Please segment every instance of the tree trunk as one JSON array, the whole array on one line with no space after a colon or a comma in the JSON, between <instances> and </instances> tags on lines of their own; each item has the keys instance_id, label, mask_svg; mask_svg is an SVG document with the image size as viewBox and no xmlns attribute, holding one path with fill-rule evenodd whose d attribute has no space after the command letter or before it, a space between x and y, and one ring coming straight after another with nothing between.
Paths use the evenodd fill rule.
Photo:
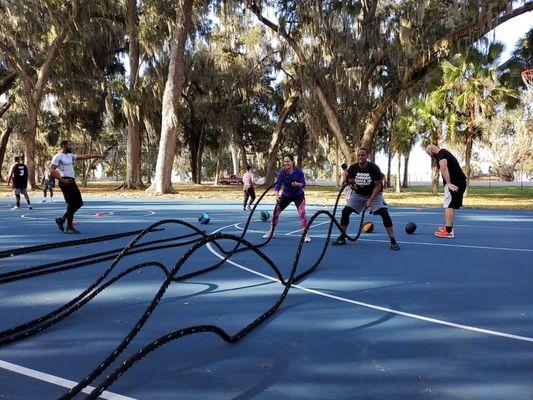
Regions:
<instances>
[{"instance_id":1,"label":"tree trunk","mask_svg":"<svg viewBox=\"0 0 533 400\"><path fill-rule=\"evenodd\" d=\"M401 191L401 186L400 182L401 176L401 155L399 152L396 154L397 158L397 172L396 170L397 175L395 181L395 191L396 193L400 193Z\"/></svg>"},{"instance_id":2,"label":"tree trunk","mask_svg":"<svg viewBox=\"0 0 533 400\"><path fill-rule=\"evenodd\" d=\"M141 133L139 120L138 115L130 115L127 119L128 126L126 155L126 178L125 187L129 189L136 189L143 188L143 184L141 178ZM130 110L130 113L136 114L137 113Z\"/></svg>"},{"instance_id":3,"label":"tree trunk","mask_svg":"<svg viewBox=\"0 0 533 400\"><path fill-rule=\"evenodd\" d=\"M398 95L388 96L381 100L381 101L377 107L375 107L368 117L366 124L365 130L361 142L361 146L372 152L374 138L379 128L380 123L387 111L390 106L396 103Z\"/></svg>"},{"instance_id":4,"label":"tree trunk","mask_svg":"<svg viewBox=\"0 0 533 400\"><path fill-rule=\"evenodd\" d=\"M390 147L390 142L389 140L388 152L387 171L387 187L391 187L391 166L393 157L393 153L391 148Z\"/></svg>"},{"instance_id":5,"label":"tree trunk","mask_svg":"<svg viewBox=\"0 0 533 400\"><path fill-rule=\"evenodd\" d=\"M176 153L177 131L179 124L177 110L185 77L184 50L188 35L191 22L193 0L179 0L176 16L176 26L173 33L170 59L169 70L164 92L162 106L162 119L161 136L160 141L154 181L149 190L155 193L162 194L172 192L171 179L173 162Z\"/></svg>"},{"instance_id":6,"label":"tree trunk","mask_svg":"<svg viewBox=\"0 0 533 400\"><path fill-rule=\"evenodd\" d=\"M13 131L13 127L12 126L8 126L1 139L0 140L0 181L4 182L4 180L1 175L3 163L4 162L5 154L10 136Z\"/></svg>"},{"instance_id":7,"label":"tree trunk","mask_svg":"<svg viewBox=\"0 0 533 400\"><path fill-rule=\"evenodd\" d=\"M247 155L246 148L244 143L245 142L241 140L241 159L242 167L245 171L246 169L246 168L249 164L247 159Z\"/></svg>"},{"instance_id":8,"label":"tree trunk","mask_svg":"<svg viewBox=\"0 0 533 400\"><path fill-rule=\"evenodd\" d=\"M434 195L438 195L439 188L439 184L440 172L436 159L437 158L431 157L431 161L432 179L432 192Z\"/></svg>"},{"instance_id":9,"label":"tree trunk","mask_svg":"<svg viewBox=\"0 0 533 400\"><path fill-rule=\"evenodd\" d=\"M229 147L230 149L232 162L233 172L234 175L238 175L239 171L239 165L238 158L237 149L234 143L232 142Z\"/></svg>"},{"instance_id":10,"label":"tree trunk","mask_svg":"<svg viewBox=\"0 0 533 400\"><path fill-rule=\"evenodd\" d=\"M409 165L409 160L410 154L407 154L404 158L404 172L402 188L407 188L409 185L408 173L409 173L408 167Z\"/></svg>"},{"instance_id":11,"label":"tree trunk","mask_svg":"<svg viewBox=\"0 0 533 400\"><path fill-rule=\"evenodd\" d=\"M24 162L28 169L28 182L32 190L36 188L36 184L35 152L36 136L37 124L37 110L31 101L26 105L26 129L24 137L24 142L25 146L24 153Z\"/></svg>"},{"instance_id":12,"label":"tree trunk","mask_svg":"<svg viewBox=\"0 0 533 400\"><path fill-rule=\"evenodd\" d=\"M465 170L467 178L467 186L465 192L465 196L468 195L470 183L471 173L471 159L473 143L473 133L470 132L470 128L467 128L467 138L466 142L465 161Z\"/></svg>"},{"instance_id":13,"label":"tree trunk","mask_svg":"<svg viewBox=\"0 0 533 400\"><path fill-rule=\"evenodd\" d=\"M309 76L309 86L319 100L319 104L321 105L323 111L330 130L335 136L339 144L340 149L345 159L350 163L354 158L353 151L347 142L345 133L341 127L335 106L331 104L320 84L316 78Z\"/></svg>"},{"instance_id":14,"label":"tree trunk","mask_svg":"<svg viewBox=\"0 0 533 400\"><path fill-rule=\"evenodd\" d=\"M202 178L202 171L201 166L202 168L203 147L203 135L202 135L199 142L196 155L196 160L197 164L196 166L197 180L194 182L197 184L201 184Z\"/></svg>"},{"instance_id":15,"label":"tree trunk","mask_svg":"<svg viewBox=\"0 0 533 400\"><path fill-rule=\"evenodd\" d=\"M127 11L126 20L129 42L129 99L125 104L128 109L126 113L128 127L126 157L126 179L125 186L129 189L134 189L143 188L141 173L141 135L139 109L139 104L137 96L139 61L138 24L138 19L137 0L127 0Z\"/></svg>"},{"instance_id":16,"label":"tree trunk","mask_svg":"<svg viewBox=\"0 0 533 400\"><path fill-rule=\"evenodd\" d=\"M287 119L294 110L300 95L300 92L293 90L285 102L274 129L269 147L266 168L265 185L270 185L274 183L277 175L277 158L279 147L282 137L284 127Z\"/></svg>"}]
</instances>

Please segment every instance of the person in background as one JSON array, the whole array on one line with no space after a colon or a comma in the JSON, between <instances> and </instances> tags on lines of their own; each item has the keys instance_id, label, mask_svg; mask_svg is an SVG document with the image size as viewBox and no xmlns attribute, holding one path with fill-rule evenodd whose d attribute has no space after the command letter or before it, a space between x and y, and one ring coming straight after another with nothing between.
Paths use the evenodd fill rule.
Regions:
<instances>
[{"instance_id":1,"label":"person in background","mask_svg":"<svg viewBox=\"0 0 533 400\"><path fill-rule=\"evenodd\" d=\"M32 208L29 196L27 192L28 176L28 169L26 165L22 162L22 158L18 156L15 156L13 165L11 167L8 176L7 185L8 187L11 182L13 187L13 191L16 201L16 205L10 210L15 211L20 209L20 195L23 195L27 203L29 211L30 210L34 209Z\"/></svg>"},{"instance_id":2,"label":"person in background","mask_svg":"<svg viewBox=\"0 0 533 400\"><path fill-rule=\"evenodd\" d=\"M246 168L246 172L243 176L243 189L244 193L243 210L252 210L252 205L256 197L254 188L254 184L255 184L251 166L248 165ZM249 203L247 202L249 198Z\"/></svg>"}]
</instances>

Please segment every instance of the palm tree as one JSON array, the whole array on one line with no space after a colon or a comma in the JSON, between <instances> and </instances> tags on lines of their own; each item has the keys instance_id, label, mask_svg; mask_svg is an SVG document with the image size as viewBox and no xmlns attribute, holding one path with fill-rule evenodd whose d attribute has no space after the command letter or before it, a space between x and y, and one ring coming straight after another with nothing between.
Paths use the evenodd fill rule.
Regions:
<instances>
[{"instance_id":1,"label":"palm tree","mask_svg":"<svg viewBox=\"0 0 533 400\"><path fill-rule=\"evenodd\" d=\"M464 123L465 129L460 131L453 129L448 129L448 140L464 143L465 147L465 167L468 185L470 180L471 172L471 160L473 144L484 136L482 122L493 117L500 105L514 96L512 90L502 85L499 79L499 69L495 64L503 49L503 45L499 43L492 43L485 54L475 48L471 48L465 51L456 53L449 61L445 60L441 63L442 75L442 86L434 92L435 100L439 106L451 110L455 115L455 119Z\"/></svg>"}]
</instances>

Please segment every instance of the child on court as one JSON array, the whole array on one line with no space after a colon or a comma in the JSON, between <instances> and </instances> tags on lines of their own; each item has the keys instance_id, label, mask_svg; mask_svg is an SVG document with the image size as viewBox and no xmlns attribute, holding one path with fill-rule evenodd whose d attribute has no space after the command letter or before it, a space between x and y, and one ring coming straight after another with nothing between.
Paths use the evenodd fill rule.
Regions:
<instances>
[{"instance_id":1,"label":"child on court","mask_svg":"<svg viewBox=\"0 0 533 400\"><path fill-rule=\"evenodd\" d=\"M256 197L254 188L254 184L255 184L251 166L246 167L247 172L243 176L243 189L244 193L243 210L251 210L251 207ZM249 203L247 202L249 198Z\"/></svg>"}]
</instances>

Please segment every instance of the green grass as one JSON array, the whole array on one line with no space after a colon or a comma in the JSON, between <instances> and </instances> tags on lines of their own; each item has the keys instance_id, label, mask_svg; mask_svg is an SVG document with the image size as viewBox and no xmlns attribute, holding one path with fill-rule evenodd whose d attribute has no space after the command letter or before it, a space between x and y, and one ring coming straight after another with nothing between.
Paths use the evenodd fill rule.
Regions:
<instances>
[{"instance_id":1,"label":"green grass","mask_svg":"<svg viewBox=\"0 0 533 400\"><path fill-rule=\"evenodd\" d=\"M520 209L533 210L533 187L483 187L475 186L470 188L470 192L464 201L464 206L474 208ZM177 193L162 196L169 199L192 200L201 199L205 200L242 201L242 187L237 185L227 186L214 186L210 184L197 185L193 184L173 185ZM394 189L388 188L384 191L384 196L389 205L396 206L425 207L440 207L443 199L443 190L440 186L438 195L433 195L429 186L405 188L401 193L395 193ZM152 197L141 190L114 190L119 184L111 182L89 183L88 187L81 189L84 196L114 197L129 198L147 198ZM339 190L333 186L308 186L305 190L307 204L333 205ZM4 186L0 190L0 197L12 197L12 191ZM42 192L38 189L29 193L31 197L40 198ZM264 200L274 202L274 195L272 191ZM263 188L259 187L255 190L258 196L262 193ZM61 195L59 191L56 191L57 195ZM340 201L344 204L344 197Z\"/></svg>"}]
</instances>

